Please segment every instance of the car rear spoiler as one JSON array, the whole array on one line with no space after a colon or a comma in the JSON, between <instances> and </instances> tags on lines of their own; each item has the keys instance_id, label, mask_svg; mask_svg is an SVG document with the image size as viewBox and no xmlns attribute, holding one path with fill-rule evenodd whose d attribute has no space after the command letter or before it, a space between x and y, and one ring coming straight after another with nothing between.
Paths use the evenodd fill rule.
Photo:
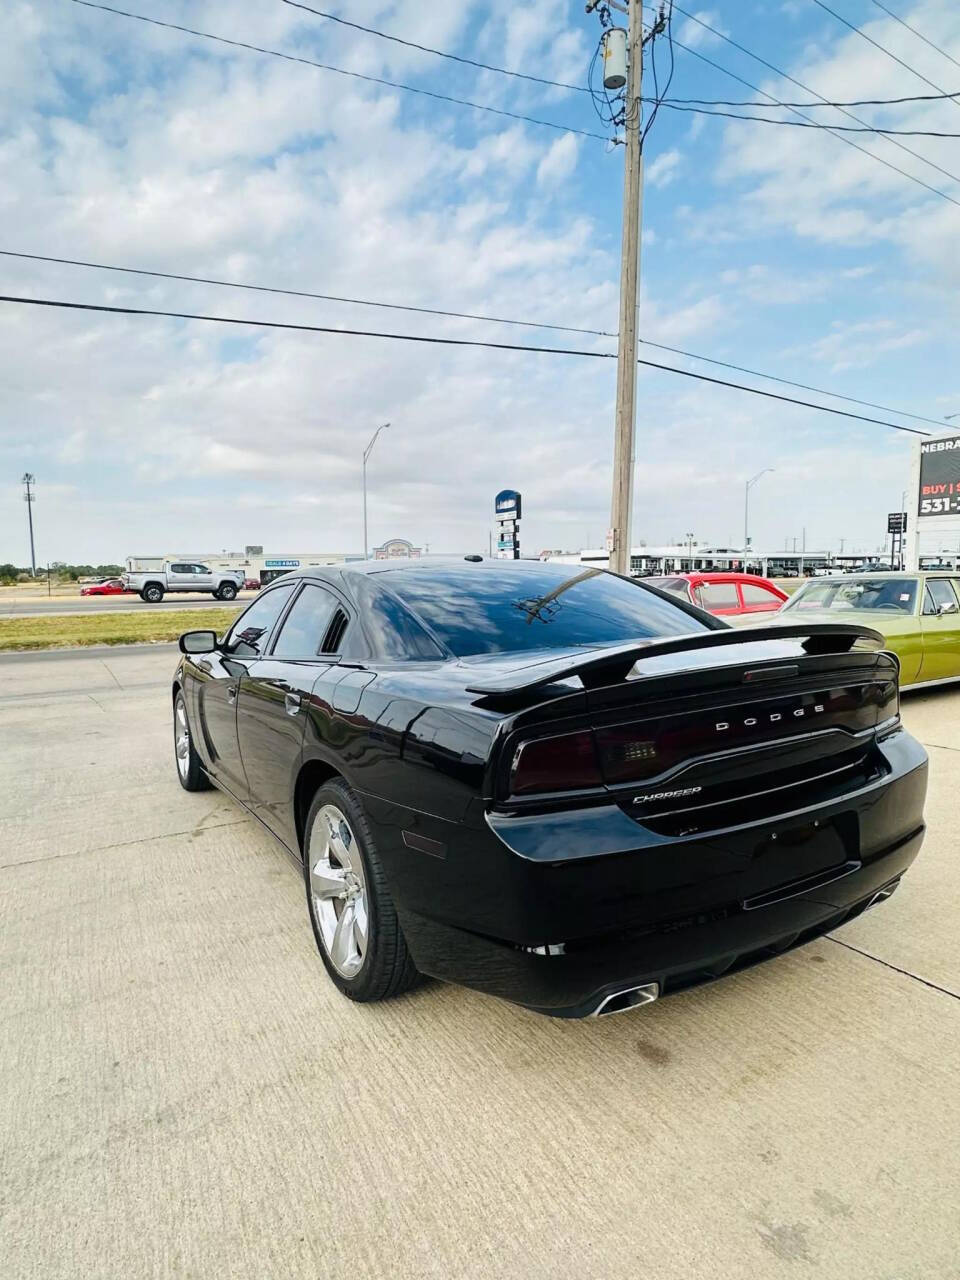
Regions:
<instances>
[{"instance_id":1,"label":"car rear spoiler","mask_svg":"<svg viewBox=\"0 0 960 1280\"><path fill-rule=\"evenodd\" d=\"M884 647L884 639L880 632L863 626L825 623L817 624L770 625L759 627L733 628L685 635L668 639L618 645L540 661L502 671L488 680L465 686L468 692L487 697L507 697L528 691L574 675L579 676L586 688L594 688L625 680L635 665L645 659L700 649L722 648L768 641L802 639L802 647L811 655L849 652L858 642L869 641L869 647L879 650Z\"/></svg>"}]
</instances>

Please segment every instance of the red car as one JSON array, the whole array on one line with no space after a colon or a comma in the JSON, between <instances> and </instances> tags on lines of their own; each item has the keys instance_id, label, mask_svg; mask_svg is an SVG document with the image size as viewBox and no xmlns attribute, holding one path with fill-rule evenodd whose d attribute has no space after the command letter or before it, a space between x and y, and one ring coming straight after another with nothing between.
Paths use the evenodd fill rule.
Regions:
<instances>
[{"instance_id":1,"label":"red car","mask_svg":"<svg viewBox=\"0 0 960 1280\"><path fill-rule=\"evenodd\" d=\"M779 610L789 597L772 582L759 576L738 573L706 572L702 573L686 573L645 579L650 583L695 605L717 616L731 616L768 613Z\"/></svg>"},{"instance_id":2,"label":"red car","mask_svg":"<svg viewBox=\"0 0 960 1280\"><path fill-rule=\"evenodd\" d=\"M242 590L259 590L261 586L260 580L256 578L248 578L244 580Z\"/></svg>"},{"instance_id":3,"label":"red car","mask_svg":"<svg viewBox=\"0 0 960 1280\"><path fill-rule=\"evenodd\" d=\"M83 587L80 592L80 596L124 594L128 592L120 578L111 578L98 583Z\"/></svg>"}]
</instances>

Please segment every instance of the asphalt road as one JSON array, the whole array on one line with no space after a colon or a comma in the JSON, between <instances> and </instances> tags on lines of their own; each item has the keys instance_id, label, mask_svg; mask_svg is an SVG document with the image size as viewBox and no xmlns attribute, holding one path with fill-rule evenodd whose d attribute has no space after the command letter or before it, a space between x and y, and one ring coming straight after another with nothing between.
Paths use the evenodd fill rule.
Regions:
<instances>
[{"instance_id":1,"label":"asphalt road","mask_svg":"<svg viewBox=\"0 0 960 1280\"><path fill-rule=\"evenodd\" d=\"M0 1269L5 1280L91 1277L552 1279L581 1273L603 1280L825 1280L955 1280L960 1270L960 894L956 797L960 787L960 691L908 698L904 718L931 751L930 835L918 861L893 899L835 934L770 963L625 1016L580 1024L551 1021L473 993L432 983L396 1001L364 1008L343 1000L324 976L308 927L302 884L287 854L220 793L183 794L173 771L169 694L173 647L0 656Z\"/></svg>"},{"instance_id":2,"label":"asphalt road","mask_svg":"<svg viewBox=\"0 0 960 1280\"><path fill-rule=\"evenodd\" d=\"M205 607L223 608L226 602L214 599L211 595L187 592L167 596L157 605L142 601L136 594L114 596L74 597L53 597L32 596L21 599L12 599L0 593L0 617L63 615L90 613L163 610ZM237 598L241 604L255 597L255 592L240 592Z\"/></svg>"}]
</instances>

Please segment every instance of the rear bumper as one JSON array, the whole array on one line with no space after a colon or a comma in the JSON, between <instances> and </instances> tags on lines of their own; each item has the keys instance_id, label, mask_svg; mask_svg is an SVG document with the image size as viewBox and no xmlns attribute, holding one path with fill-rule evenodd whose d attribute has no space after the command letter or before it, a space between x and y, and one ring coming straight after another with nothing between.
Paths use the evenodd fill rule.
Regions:
<instances>
[{"instance_id":1,"label":"rear bumper","mask_svg":"<svg viewBox=\"0 0 960 1280\"><path fill-rule=\"evenodd\" d=\"M895 886L922 846L927 764L924 748L903 731L878 746L883 758L883 776L847 794L834 794L830 801L703 836L668 838L654 833L616 808L570 813L571 835L559 814L528 844L529 825L512 832L500 823L482 832L447 823L445 853L435 860L407 849L393 857L398 822L409 825L394 809L389 830L371 814L412 956L421 972L492 994L556 1017L588 1016L611 993L655 983L661 996L768 959L834 929L871 905L880 891ZM415 819L414 828L441 841L445 834ZM624 847L624 823L628 823L632 847Z\"/></svg>"},{"instance_id":2,"label":"rear bumper","mask_svg":"<svg viewBox=\"0 0 960 1280\"><path fill-rule=\"evenodd\" d=\"M741 970L791 950L840 926L871 906L881 890L894 888L919 851L923 830L859 870L807 894L752 911L734 910L722 920L673 923L632 936L629 929L618 935L579 941L559 954L543 955L417 916L407 916L402 923L421 970L553 1016L575 1018L591 1016L612 994L656 983L660 997Z\"/></svg>"}]
</instances>

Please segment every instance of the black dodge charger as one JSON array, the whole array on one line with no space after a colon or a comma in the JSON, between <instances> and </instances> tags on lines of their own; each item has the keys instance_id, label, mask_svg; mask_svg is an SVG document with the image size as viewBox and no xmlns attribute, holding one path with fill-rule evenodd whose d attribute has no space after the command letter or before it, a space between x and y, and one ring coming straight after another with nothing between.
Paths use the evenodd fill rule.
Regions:
<instances>
[{"instance_id":1,"label":"black dodge charger","mask_svg":"<svg viewBox=\"0 0 960 1280\"><path fill-rule=\"evenodd\" d=\"M657 589L588 567L468 558L459 561L347 564L284 577L260 593L221 640L207 630L184 634L173 689L175 753L180 782L189 791L216 784L249 809L302 864L309 915L320 954L333 982L354 1001L376 1000L406 990L423 974L474 987L545 1013L568 1017L614 1013L780 954L839 925L892 893L922 844L927 765L924 749L900 726L897 661L868 628L830 624L734 629Z\"/></svg>"}]
</instances>

